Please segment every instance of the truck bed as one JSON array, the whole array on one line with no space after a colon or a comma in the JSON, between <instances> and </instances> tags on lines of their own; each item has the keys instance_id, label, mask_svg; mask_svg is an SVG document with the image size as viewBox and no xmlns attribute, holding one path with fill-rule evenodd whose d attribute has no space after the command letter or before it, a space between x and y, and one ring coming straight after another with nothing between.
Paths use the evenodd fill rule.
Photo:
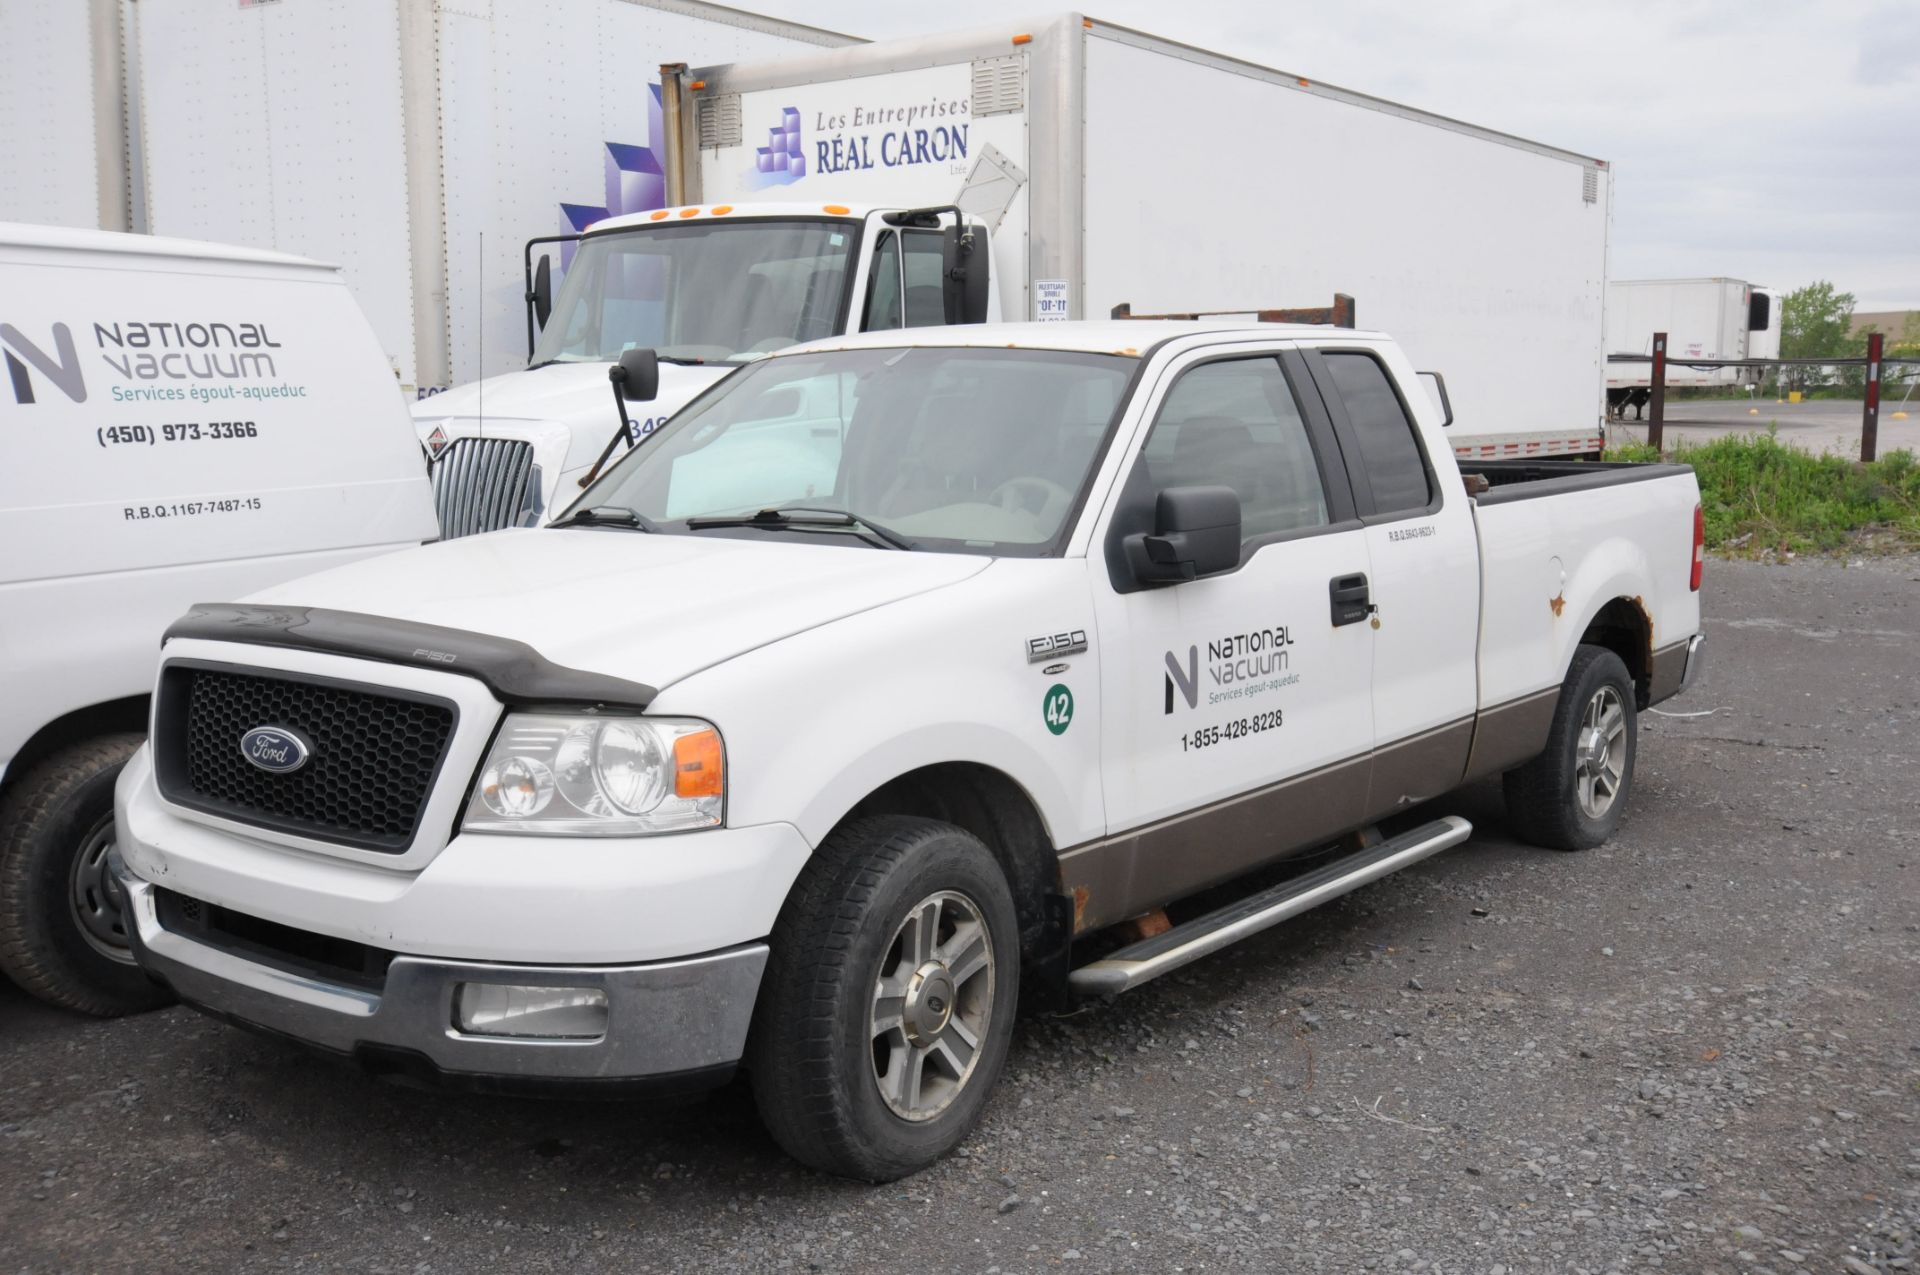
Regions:
<instances>
[{"instance_id":1,"label":"truck bed","mask_svg":"<svg viewBox=\"0 0 1920 1275\"><path fill-rule=\"evenodd\" d=\"M1462 463L1462 476L1478 474L1491 486L1473 499L1481 549L1480 705L1485 709L1556 689L1576 646L1601 605L1633 608L1639 615L1622 617L1645 632L1647 658L1698 631L1698 595L1690 589L1694 516L1699 499L1691 467L1683 464L1533 460Z\"/></svg>"}]
</instances>

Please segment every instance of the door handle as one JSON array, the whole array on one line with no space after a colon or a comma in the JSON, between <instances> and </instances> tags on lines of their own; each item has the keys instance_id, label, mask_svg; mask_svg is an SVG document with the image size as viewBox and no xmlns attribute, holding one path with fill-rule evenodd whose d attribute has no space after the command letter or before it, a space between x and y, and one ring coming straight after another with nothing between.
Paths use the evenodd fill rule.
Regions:
<instances>
[{"instance_id":1,"label":"door handle","mask_svg":"<svg viewBox=\"0 0 1920 1275\"><path fill-rule=\"evenodd\" d=\"M1372 612L1369 583L1366 574L1356 573L1333 578L1329 586L1331 620L1334 627L1356 623L1366 619Z\"/></svg>"}]
</instances>

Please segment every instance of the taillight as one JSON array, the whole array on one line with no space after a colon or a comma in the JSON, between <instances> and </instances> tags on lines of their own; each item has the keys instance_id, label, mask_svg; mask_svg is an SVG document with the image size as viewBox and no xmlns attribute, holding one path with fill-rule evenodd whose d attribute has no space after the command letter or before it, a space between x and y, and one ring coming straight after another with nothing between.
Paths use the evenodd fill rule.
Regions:
<instances>
[{"instance_id":1,"label":"taillight","mask_svg":"<svg viewBox=\"0 0 1920 1275\"><path fill-rule=\"evenodd\" d=\"M1697 503L1693 515L1693 530L1692 561L1690 577L1690 589L1697 592L1701 586L1704 563L1704 520L1703 507Z\"/></svg>"}]
</instances>

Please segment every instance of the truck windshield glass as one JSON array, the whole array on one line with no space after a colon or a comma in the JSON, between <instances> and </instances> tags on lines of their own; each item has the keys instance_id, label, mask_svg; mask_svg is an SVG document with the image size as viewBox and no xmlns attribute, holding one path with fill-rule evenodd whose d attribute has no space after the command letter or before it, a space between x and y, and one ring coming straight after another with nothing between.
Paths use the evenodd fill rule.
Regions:
<instances>
[{"instance_id":1,"label":"truck windshield glass","mask_svg":"<svg viewBox=\"0 0 1920 1275\"><path fill-rule=\"evenodd\" d=\"M839 221L702 220L590 237L582 241L561 282L550 319L542 331L530 362L612 361L629 348L654 347L664 356L714 362L738 359L833 334L837 330L850 274L856 223Z\"/></svg>"},{"instance_id":2,"label":"truck windshield glass","mask_svg":"<svg viewBox=\"0 0 1920 1275\"><path fill-rule=\"evenodd\" d=\"M1105 443L1136 362L1132 357L1040 350L919 347L850 350L780 357L749 366L694 403L633 451L579 498L580 507L624 506L671 534L772 534L772 529L688 528L687 518L744 517L785 504L844 511L883 526L922 549L1036 557L1054 550ZM852 536L818 528L779 528L785 534L854 541Z\"/></svg>"}]
</instances>

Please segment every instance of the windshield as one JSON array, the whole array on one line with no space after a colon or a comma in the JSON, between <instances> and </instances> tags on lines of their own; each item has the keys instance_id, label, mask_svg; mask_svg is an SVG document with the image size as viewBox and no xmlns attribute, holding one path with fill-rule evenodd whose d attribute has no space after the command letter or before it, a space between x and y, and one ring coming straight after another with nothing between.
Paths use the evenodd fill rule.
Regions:
<instances>
[{"instance_id":1,"label":"windshield","mask_svg":"<svg viewBox=\"0 0 1920 1275\"><path fill-rule=\"evenodd\" d=\"M689 406L582 494L577 506L628 508L668 532L723 534L685 526L688 518L743 516L785 505L846 511L925 548L1035 557L1053 550L1103 447L1137 360L1113 355L1038 350L922 347L849 350L783 356L746 367ZM837 540L851 537L789 527L781 530Z\"/></svg>"},{"instance_id":2,"label":"windshield","mask_svg":"<svg viewBox=\"0 0 1920 1275\"><path fill-rule=\"evenodd\" d=\"M710 361L731 360L834 334L843 313L857 223L841 221L704 220L591 236L581 241L529 362L614 361L626 349L652 346L665 356Z\"/></svg>"}]
</instances>

